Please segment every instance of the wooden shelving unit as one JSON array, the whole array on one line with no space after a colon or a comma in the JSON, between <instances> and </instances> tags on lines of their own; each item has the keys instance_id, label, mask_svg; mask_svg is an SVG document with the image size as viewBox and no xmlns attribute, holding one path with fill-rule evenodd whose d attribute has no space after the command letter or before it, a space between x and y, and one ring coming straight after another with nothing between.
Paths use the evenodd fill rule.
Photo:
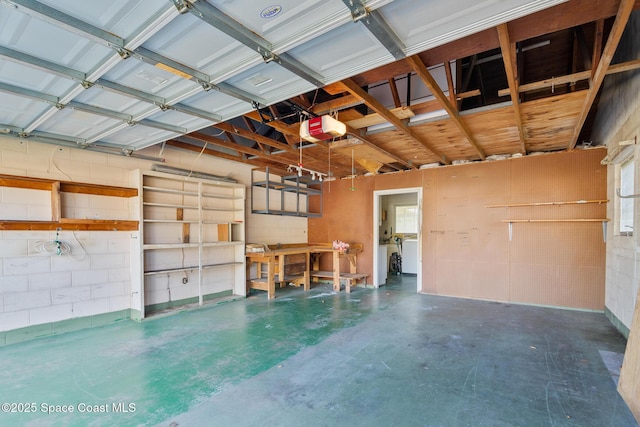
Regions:
<instances>
[{"instance_id":1,"label":"wooden shelving unit","mask_svg":"<svg viewBox=\"0 0 640 427\"><path fill-rule=\"evenodd\" d=\"M56 230L60 229L69 230L104 231L131 231L138 230L138 221L127 219L108 220L104 219L89 219L67 218L63 217L63 204L61 198L61 193L72 193L99 196L131 198L138 196L138 190L133 188L110 186L26 177L5 175L0 175L0 186L18 188L29 190L51 191L51 208L50 221L10 220L0 220L0 230Z\"/></svg>"},{"instance_id":2,"label":"wooden shelving unit","mask_svg":"<svg viewBox=\"0 0 640 427\"><path fill-rule=\"evenodd\" d=\"M132 250L132 269L137 280L132 286L134 295L133 309L139 311L141 319L151 312L194 303L202 305L206 299L229 295L246 295L244 245L245 189L243 185L199 178L193 178L153 171L135 171L133 178L139 190L139 208L141 223L138 242Z\"/></svg>"}]
</instances>

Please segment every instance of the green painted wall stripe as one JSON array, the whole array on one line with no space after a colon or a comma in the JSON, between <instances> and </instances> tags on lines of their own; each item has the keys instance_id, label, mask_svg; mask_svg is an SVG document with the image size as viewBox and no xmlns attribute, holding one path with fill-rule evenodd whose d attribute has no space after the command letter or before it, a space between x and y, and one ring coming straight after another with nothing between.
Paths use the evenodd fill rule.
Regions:
<instances>
[{"instance_id":1,"label":"green painted wall stripe","mask_svg":"<svg viewBox=\"0 0 640 427\"><path fill-rule=\"evenodd\" d=\"M123 320L128 320L132 317L129 309L119 311L77 318L31 326L3 332L0 332L0 346L7 345L68 332L106 325Z\"/></svg>"}]
</instances>

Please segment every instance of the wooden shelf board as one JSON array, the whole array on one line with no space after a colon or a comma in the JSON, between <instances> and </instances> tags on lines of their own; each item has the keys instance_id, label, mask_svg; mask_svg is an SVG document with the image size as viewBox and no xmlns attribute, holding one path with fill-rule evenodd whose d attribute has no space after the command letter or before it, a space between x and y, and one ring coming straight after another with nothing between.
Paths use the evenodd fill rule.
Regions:
<instances>
[{"instance_id":1,"label":"wooden shelf board","mask_svg":"<svg viewBox=\"0 0 640 427\"><path fill-rule=\"evenodd\" d=\"M501 221L504 223L529 223L550 222L606 222L611 221L607 218L590 218L588 219L506 219Z\"/></svg>"},{"instance_id":2,"label":"wooden shelf board","mask_svg":"<svg viewBox=\"0 0 640 427\"><path fill-rule=\"evenodd\" d=\"M138 190L134 188L119 187L89 184L83 184L71 182L61 182L60 189L61 192L86 194L119 197L127 197L125 198L136 197L138 194Z\"/></svg>"},{"instance_id":3,"label":"wooden shelf board","mask_svg":"<svg viewBox=\"0 0 640 427\"><path fill-rule=\"evenodd\" d=\"M197 220L190 221L186 220L179 220L159 219L144 219L143 222L146 223L166 223L187 224L197 224L200 222Z\"/></svg>"},{"instance_id":4,"label":"wooden shelf board","mask_svg":"<svg viewBox=\"0 0 640 427\"><path fill-rule=\"evenodd\" d=\"M171 204L163 203L147 202L143 202L143 206L156 207L173 208L180 209L184 209L197 210L198 208L197 206L189 205Z\"/></svg>"},{"instance_id":5,"label":"wooden shelf board","mask_svg":"<svg viewBox=\"0 0 640 427\"><path fill-rule=\"evenodd\" d=\"M148 243L143 245L143 250L152 250L173 249L194 248L198 248L200 245L197 243Z\"/></svg>"},{"instance_id":6,"label":"wooden shelf board","mask_svg":"<svg viewBox=\"0 0 640 427\"><path fill-rule=\"evenodd\" d=\"M0 186L29 189L42 190L51 191L55 183L60 183L60 192L77 193L95 195L99 195L130 198L138 195L138 190L134 188L111 186L55 180L28 177L5 175L0 175Z\"/></svg>"},{"instance_id":7,"label":"wooden shelf board","mask_svg":"<svg viewBox=\"0 0 640 427\"><path fill-rule=\"evenodd\" d=\"M69 230L102 231L136 231L139 227L138 221L122 220L102 220L80 219L70 219L64 218L59 221L18 221L6 220L0 221L0 230L54 230L58 229Z\"/></svg>"},{"instance_id":8,"label":"wooden shelf board","mask_svg":"<svg viewBox=\"0 0 640 427\"><path fill-rule=\"evenodd\" d=\"M610 201L607 199L600 200L587 200L565 201L539 202L527 203L504 204L488 205L484 206L487 208L512 207L522 207L545 206L552 206L574 204L598 204L607 203Z\"/></svg>"}]
</instances>

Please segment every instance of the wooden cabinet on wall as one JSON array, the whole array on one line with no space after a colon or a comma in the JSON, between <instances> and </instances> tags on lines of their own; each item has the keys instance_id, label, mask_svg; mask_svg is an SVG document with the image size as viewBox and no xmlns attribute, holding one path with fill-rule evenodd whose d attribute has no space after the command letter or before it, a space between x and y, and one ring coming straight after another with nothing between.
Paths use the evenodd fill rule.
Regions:
<instances>
[{"instance_id":1,"label":"wooden cabinet on wall","mask_svg":"<svg viewBox=\"0 0 640 427\"><path fill-rule=\"evenodd\" d=\"M151 313L189 304L202 305L204 301L234 295L246 295L245 276L245 187L239 184L183 176L151 171L134 171L133 179L139 190L140 231L132 240L132 309L139 312L140 319ZM134 311L132 317L138 317Z\"/></svg>"}]
</instances>

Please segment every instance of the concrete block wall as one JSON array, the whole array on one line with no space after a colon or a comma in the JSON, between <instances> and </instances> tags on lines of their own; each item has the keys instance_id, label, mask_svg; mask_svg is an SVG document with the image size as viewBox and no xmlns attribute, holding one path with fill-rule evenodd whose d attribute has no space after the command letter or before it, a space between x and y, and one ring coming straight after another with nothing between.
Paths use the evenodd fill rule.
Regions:
<instances>
[{"instance_id":1,"label":"concrete block wall","mask_svg":"<svg viewBox=\"0 0 640 427\"><path fill-rule=\"evenodd\" d=\"M34 328L43 334L61 329L53 326L47 330L44 326L101 316L116 320L123 317L119 314L131 308L131 233L103 231L62 231L57 238L71 245L71 255L40 254L36 249L38 242L55 240L56 231L0 231L0 333ZM150 169L154 161L0 137L0 174L129 187L131 170ZM230 175L247 186L247 212L249 212L249 187L252 167L169 148L161 151L160 145L141 150L142 154L164 158L166 165L221 175ZM138 211L129 199L62 193L63 217L97 219L135 219ZM269 243L307 241L307 220L302 218L287 218L247 213L245 240ZM50 220L50 192L0 187L0 219L35 220ZM101 321L81 323L88 326L105 322ZM0 335L0 345L10 340ZM209 274L223 275L213 269ZM217 292L215 287L206 291ZM26 339L34 335L23 335Z\"/></svg>"},{"instance_id":2,"label":"concrete block wall","mask_svg":"<svg viewBox=\"0 0 640 427\"><path fill-rule=\"evenodd\" d=\"M0 236L3 245L0 290L3 303L0 307L0 331L4 331L74 318L130 309L128 234L124 232L97 232L61 231L56 237L56 232L3 231ZM36 250L39 242L49 242L57 238L72 247L69 255L43 254Z\"/></svg>"},{"instance_id":3,"label":"concrete block wall","mask_svg":"<svg viewBox=\"0 0 640 427\"><path fill-rule=\"evenodd\" d=\"M623 334L627 335L631 324L640 278L640 206L636 198L635 207L634 232L633 236L620 236L615 233L616 209L616 166L612 164L608 168L607 176L608 200L607 217L613 219L608 228L606 250L606 277L605 304L608 316ZM636 138L640 142L640 70L636 70L608 76L605 79L592 134L594 144L606 144L610 153L617 149L619 141ZM616 63L640 59L640 11L634 11L630 18L612 63ZM636 193L640 193L640 150L636 147L634 154L636 183Z\"/></svg>"}]
</instances>

